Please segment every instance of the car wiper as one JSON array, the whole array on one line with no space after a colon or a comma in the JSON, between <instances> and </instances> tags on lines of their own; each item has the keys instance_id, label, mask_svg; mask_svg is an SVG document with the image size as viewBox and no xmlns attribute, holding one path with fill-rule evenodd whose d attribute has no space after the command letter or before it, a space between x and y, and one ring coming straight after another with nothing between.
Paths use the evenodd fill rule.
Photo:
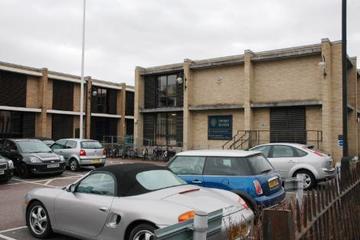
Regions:
<instances>
[{"instance_id":1,"label":"car wiper","mask_svg":"<svg viewBox=\"0 0 360 240\"><path fill-rule=\"evenodd\" d=\"M268 170L264 170L260 173L262 174L267 173L272 171L272 169L266 169Z\"/></svg>"}]
</instances>

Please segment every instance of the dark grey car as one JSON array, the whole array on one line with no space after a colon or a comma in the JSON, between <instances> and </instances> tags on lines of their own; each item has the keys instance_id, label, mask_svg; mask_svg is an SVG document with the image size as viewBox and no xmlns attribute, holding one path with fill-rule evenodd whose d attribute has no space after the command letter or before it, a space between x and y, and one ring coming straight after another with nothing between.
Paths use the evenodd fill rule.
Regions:
<instances>
[{"instance_id":1,"label":"dark grey car","mask_svg":"<svg viewBox=\"0 0 360 240\"><path fill-rule=\"evenodd\" d=\"M25 178L33 174L37 175L42 174L60 174L65 171L65 161L63 157L56 154L44 143L42 141L35 139L4 139L0 141L0 154L9 159L13 161L16 171L20 177Z\"/></svg>"}]
</instances>

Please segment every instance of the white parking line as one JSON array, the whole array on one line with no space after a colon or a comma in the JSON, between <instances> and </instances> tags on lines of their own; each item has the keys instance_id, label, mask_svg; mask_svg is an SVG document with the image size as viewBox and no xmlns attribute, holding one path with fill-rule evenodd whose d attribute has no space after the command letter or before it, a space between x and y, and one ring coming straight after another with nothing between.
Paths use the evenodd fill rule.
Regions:
<instances>
[{"instance_id":1,"label":"white parking line","mask_svg":"<svg viewBox=\"0 0 360 240\"><path fill-rule=\"evenodd\" d=\"M0 238L6 240L18 240L10 237L8 237L4 235L0 234Z\"/></svg>"},{"instance_id":2,"label":"white parking line","mask_svg":"<svg viewBox=\"0 0 360 240\"><path fill-rule=\"evenodd\" d=\"M17 227L4 230L2 230L1 229L0 234L9 232L23 229L27 228L27 226L20 226L22 227Z\"/></svg>"},{"instance_id":3,"label":"white parking line","mask_svg":"<svg viewBox=\"0 0 360 240\"><path fill-rule=\"evenodd\" d=\"M10 183L6 185L16 185L24 183L33 184L49 186L52 186L48 184L55 180L69 179L76 178L80 178L84 176L85 175L77 174L75 175L60 177L59 177L48 179L41 179L33 181L32 181L21 179L14 177L12 180L18 181L15 183ZM44 182L46 183L41 183Z\"/></svg>"}]
</instances>

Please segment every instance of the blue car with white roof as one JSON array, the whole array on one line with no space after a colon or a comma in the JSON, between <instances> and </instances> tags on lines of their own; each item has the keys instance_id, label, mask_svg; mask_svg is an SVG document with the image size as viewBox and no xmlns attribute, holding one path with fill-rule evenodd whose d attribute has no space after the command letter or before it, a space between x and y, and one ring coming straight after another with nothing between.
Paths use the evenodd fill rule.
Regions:
<instances>
[{"instance_id":1,"label":"blue car with white roof","mask_svg":"<svg viewBox=\"0 0 360 240\"><path fill-rule=\"evenodd\" d=\"M179 153L169 162L168 167L176 174L188 183L206 187L224 189L236 193L240 196L247 202L248 206L254 210L259 206L264 207L272 206L281 202L285 197L285 192L282 186L280 175L274 171L274 169L270 162L259 152L253 151L229 150L194 150Z\"/></svg>"}]
</instances>

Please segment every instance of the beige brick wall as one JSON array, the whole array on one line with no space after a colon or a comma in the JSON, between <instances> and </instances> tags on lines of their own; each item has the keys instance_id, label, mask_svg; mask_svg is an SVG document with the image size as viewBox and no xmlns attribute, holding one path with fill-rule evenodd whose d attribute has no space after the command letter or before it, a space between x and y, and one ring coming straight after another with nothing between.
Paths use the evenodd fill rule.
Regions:
<instances>
[{"instance_id":1,"label":"beige brick wall","mask_svg":"<svg viewBox=\"0 0 360 240\"><path fill-rule=\"evenodd\" d=\"M255 84L253 84L253 92L257 94L252 94L252 102L269 102L303 100L320 100L321 98L320 84L321 84L318 64L321 60L320 54L319 56L304 57L284 60L263 62L254 64L254 72Z\"/></svg>"},{"instance_id":2,"label":"beige brick wall","mask_svg":"<svg viewBox=\"0 0 360 240\"><path fill-rule=\"evenodd\" d=\"M237 66L225 67L221 67L210 69L196 70L192 70L192 80L191 98L189 102L190 105L201 105L224 104L243 104L244 88L243 90L244 80L244 68L242 64Z\"/></svg>"},{"instance_id":3,"label":"beige brick wall","mask_svg":"<svg viewBox=\"0 0 360 240\"><path fill-rule=\"evenodd\" d=\"M256 130L260 130L258 144L262 144L267 143L270 141L270 131L269 133L270 127L270 109L268 108L260 108L256 109L253 109L253 129Z\"/></svg>"},{"instance_id":4,"label":"beige brick wall","mask_svg":"<svg viewBox=\"0 0 360 240\"><path fill-rule=\"evenodd\" d=\"M52 79L48 79L47 90L46 98L48 109L52 109L53 103L53 81Z\"/></svg>"},{"instance_id":5,"label":"beige brick wall","mask_svg":"<svg viewBox=\"0 0 360 240\"><path fill-rule=\"evenodd\" d=\"M74 84L73 99L73 111L80 112L80 84ZM84 112L85 110L85 100L84 102Z\"/></svg>"},{"instance_id":6,"label":"beige brick wall","mask_svg":"<svg viewBox=\"0 0 360 240\"><path fill-rule=\"evenodd\" d=\"M243 130L244 126L244 114L242 110L234 110L228 111L223 110L219 111L207 111L191 112L191 129L192 135L191 144L192 142L191 149L207 149L209 148L218 149L222 148L222 145L228 141L218 140L208 140L208 133L207 135L208 127L208 115L232 115L233 117L232 122L233 120L233 135L239 130Z\"/></svg>"},{"instance_id":7,"label":"beige brick wall","mask_svg":"<svg viewBox=\"0 0 360 240\"><path fill-rule=\"evenodd\" d=\"M315 146L315 148L322 150L322 146L321 142L316 141L321 139L321 134L315 131L322 131L322 108L319 106L312 106L310 107L306 107L305 112L306 110L306 120L307 140L307 144L310 144Z\"/></svg>"},{"instance_id":8,"label":"beige brick wall","mask_svg":"<svg viewBox=\"0 0 360 240\"><path fill-rule=\"evenodd\" d=\"M39 77L28 76L27 78L27 82L26 101L26 107L31 108L40 108L41 102L41 101L39 98L39 84L40 80Z\"/></svg>"}]
</instances>

